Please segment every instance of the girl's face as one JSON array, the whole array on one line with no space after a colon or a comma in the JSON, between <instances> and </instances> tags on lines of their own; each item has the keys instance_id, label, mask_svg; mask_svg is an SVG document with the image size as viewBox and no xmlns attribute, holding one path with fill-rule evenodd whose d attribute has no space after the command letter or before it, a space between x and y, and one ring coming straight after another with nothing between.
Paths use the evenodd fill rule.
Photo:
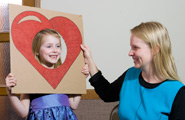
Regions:
<instances>
[{"instance_id":1,"label":"girl's face","mask_svg":"<svg viewBox=\"0 0 185 120\"><path fill-rule=\"evenodd\" d=\"M136 68L148 70L151 66L152 65L152 61L153 57L152 50L148 44L147 44L142 40L133 35L131 35L130 43L131 49L132 50L130 50L128 55L132 57L133 59L135 69Z\"/></svg>"},{"instance_id":2,"label":"girl's face","mask_svg":"<svg viewBox=\"0 0 185 120\"><path fill-rule=\"evenodd\" d=\"M41 64L46 67L50 68L54 68L54 63L55 65L61 56L61 44L60 39L59 39L53 35L47 34L49 35L45 35L41 41L41 45L40 48L39 53L37 53L40 57Z\"/></svg>"}]
</instances>

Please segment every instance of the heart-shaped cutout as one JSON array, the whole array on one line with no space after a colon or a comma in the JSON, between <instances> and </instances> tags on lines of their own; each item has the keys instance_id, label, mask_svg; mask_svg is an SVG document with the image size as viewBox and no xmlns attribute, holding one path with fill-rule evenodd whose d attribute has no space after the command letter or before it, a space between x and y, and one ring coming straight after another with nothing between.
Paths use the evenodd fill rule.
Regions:
<instances>
[{"instance_id":1,"label":"heart-shaped cutout","mask_svg":"<svg viewBox=\"0 0 185 120\"><path fill-rule=\"evenodd\" d=\"M79 54L81 50L80 48L80 44L82 44L82 37L80 32L78 28L74 22L69 19L65 17L60 16L54 17L53 18L49 20L43 15L37 12L31 11L25 11L16 16L12 23L11 32L13 42L15 46L19 51L33 66L46 80L54 89L56 88L71 66ZM53 69L49 69L44 67L36 61L32 52L32 42L35 35L40 31L47 28L50 28L56 30L63 38L66 44L67 48L67 54L65 60L63 64L57 68ZM27 20L23 21L23 17L24 18L29 16L33 16L36 17L41 21L33 20Z\"/></svg>"}]
</instances>

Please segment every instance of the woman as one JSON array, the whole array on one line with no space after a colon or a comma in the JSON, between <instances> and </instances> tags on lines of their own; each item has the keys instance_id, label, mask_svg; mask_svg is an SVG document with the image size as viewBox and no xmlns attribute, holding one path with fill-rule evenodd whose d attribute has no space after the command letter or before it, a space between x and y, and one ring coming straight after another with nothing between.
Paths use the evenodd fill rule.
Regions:
<instances>
[{"instance_id":1,"label":"woman","mask_svg":"<svg viewBox=\"0 0 185 120\"><path fill-rule=\"evenodd\" d=\"M106 102L119 101L119 116L121 120L129 119L130 120L136 119L145 120L156 120L179 119L185 119L185 89L184 85L180 82L178 77L174 60L172 55L171 48L171 44L167 29L161 24L157 22L146 22L139 25L131 29L131 34L130 43L131 49L128 54L133 58L134 66L125 71L118 79L111 83L110 83L105 79L100 70L96 66L93 60L91 55L90 50L87 46L81 46L82 50L84 51L85 61L88 64L91 77L89 81L90 81L91 85L95 87L95 90L100 97Z\"/></svg>"}]
</instances>

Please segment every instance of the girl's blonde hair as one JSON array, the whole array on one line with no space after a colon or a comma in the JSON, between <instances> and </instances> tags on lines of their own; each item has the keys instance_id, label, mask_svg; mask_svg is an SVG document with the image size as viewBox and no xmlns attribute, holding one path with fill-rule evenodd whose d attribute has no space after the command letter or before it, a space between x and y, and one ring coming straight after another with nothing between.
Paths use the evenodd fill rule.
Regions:
<instances>
[{"instance_id":1,"label":"girl's blonde hair","mask_svg":"<svg viewBox=\"0 0 185 120\"><path fill-rule=\"evenodd\" d=\"M174 59L172 55L171 47L171 43L169 35L167 30L163 25L158 22L144 22L146 23L142 23L132 29L131 28L131 33L133 34L147 43L151 48L155 54L153 60L154 70L157 76L161 78L175 80L180 80L178 76L176 67Z\"/></svg>"},{"instance_id":2,"label":"girl's blonde hair","mask_svg":"<svg viewBox=\"0 0 185 120\"><path fill-rule=\"evenodd\" d=\"M42 61L40 59L39 55L36 54L39 53L40 48L43 42L42 40L44 36L50 34L48 35L53 35L54 36L60 40L60 36L59 33L52 29L44 29L42 30L36 34L33 40L32 45L32 51L36 60L40 63L42 63ZM60 66L62 64L61 59L60 57L56 64L54 64L54 68L56 68ZM61 45L61 40L60 43Z\"/></svg>"}]
</instances>

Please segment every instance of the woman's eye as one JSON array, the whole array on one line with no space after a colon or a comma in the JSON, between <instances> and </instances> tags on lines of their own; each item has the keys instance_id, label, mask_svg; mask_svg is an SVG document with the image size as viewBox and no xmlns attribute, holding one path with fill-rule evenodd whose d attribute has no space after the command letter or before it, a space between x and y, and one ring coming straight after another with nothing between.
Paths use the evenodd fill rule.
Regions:
<instances>
[{"instance_id":1,"label":"woman's eye","mask_svg":"<svg viewBox=\"0 0 185 120\"><path fill-rule=\"evenodd\" d=\"M47 48L51 48L51 46L47 46Z\"/></svg>"},{"instance_id":2,"label":"woman's eye","mask_svg":"<svg viewBox=\"0 0 185 120\"><path fill-rule=\"evenodd\" d=\"M137 49L139 48L135 46L135 47L132 48Z\"/></svg>"}]
</instances>

